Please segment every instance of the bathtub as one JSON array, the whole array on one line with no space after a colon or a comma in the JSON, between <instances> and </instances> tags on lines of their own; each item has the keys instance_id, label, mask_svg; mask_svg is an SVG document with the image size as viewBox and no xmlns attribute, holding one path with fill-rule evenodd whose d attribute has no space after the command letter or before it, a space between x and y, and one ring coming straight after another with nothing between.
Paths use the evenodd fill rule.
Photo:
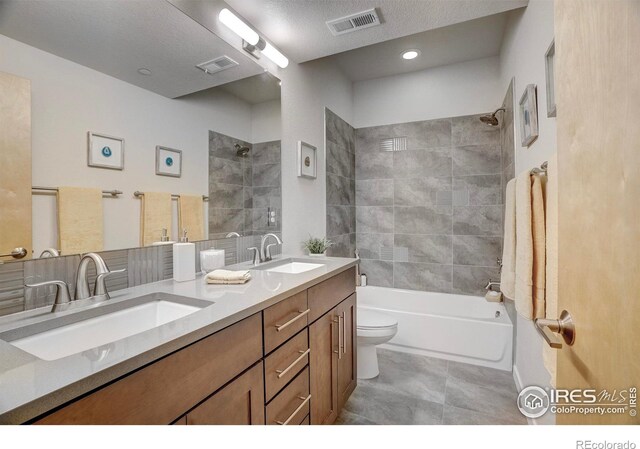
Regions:
<instances>
[{"instance_id":1,"label":"bathtub","mask_svg":"<svg viewBox=\"0 0 640 449\"><path fill-rule=\"evenodd\" d=\"M381 312L395 317L398 322L398 331L396 336L386 344L379 346L383 348L472 364L508 371L512 371L512 324L503 303L491 303L480 297L367 286L357 288L358 309L367 309Z\"/></svg>"}]
</instances>

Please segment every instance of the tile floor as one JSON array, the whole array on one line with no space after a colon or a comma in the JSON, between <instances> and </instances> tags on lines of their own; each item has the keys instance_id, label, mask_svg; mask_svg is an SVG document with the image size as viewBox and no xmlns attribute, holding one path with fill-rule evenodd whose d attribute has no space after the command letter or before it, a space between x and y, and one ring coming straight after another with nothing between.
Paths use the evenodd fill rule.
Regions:
<instances>
[{"instance_id":1,"label":"tile floor","mask_svg":"<svg viewBox=\"0 0 640 449\"><path fill-rule=\"evenodd\" d=\"M511 373L489 368L386 350L378 349L380 375L376 378L368 380L359 379L357 387L335 424L352 425L383 424L397 425L422 424L527 424L526 419L521 415L516 406L517 391Z\"/></svg>"}]
</instances>

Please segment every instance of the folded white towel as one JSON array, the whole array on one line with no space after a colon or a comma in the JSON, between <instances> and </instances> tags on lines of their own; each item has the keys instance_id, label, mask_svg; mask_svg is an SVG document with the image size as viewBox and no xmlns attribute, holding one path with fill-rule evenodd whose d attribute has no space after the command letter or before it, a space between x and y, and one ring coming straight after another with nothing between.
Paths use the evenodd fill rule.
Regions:
<instances>
[{"instance_id":1,"label":"folded white towel","mask_svg":"<svg viewBox=\"0 0 640 449\"><path fill-rule=\"evenodd\" d=\"M251 275L248 270L234 271L219 269L217 269L205 275L205 279L208 284L243 284L251 279Z\"/></svg>"}]
</instances>

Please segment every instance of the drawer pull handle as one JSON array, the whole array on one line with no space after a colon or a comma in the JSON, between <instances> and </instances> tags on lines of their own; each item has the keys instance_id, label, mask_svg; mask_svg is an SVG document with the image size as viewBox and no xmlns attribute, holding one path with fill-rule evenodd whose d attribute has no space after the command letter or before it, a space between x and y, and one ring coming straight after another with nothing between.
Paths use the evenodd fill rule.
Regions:
<instances>
[{"instance_id":1,"label":"drawer pull handle","mask_svg":"<svg viewBox=\"0 0 640 449\"><path fill-rule=\"evenodd\" d=\"M286 328L299 319L307 315L310 311L310 309L307 309L303 311L299 311L299 314L297 315L293 318L285 323L280 325L278 324L275 325L276 329L277 333L278 332Z\"/></svg>"},{"instance_id":2,"label":"drawer pull handle","mask_svg":"<svg viewBox=\"0 0 640 449\"><path fill-rule=\"evenodd\" d=\"M304 400L284 422L282 421L276 421L277 424L282 425L288 425L290 422L305 405L310 401L311 397L310 393L306 398L304 397L297 397L302 400Z\"/></svg>"},{"instance_id":3,"label":"drawer pull handle","mask_svg":"<svg viewBox=\"0 0 640 449\"><path fill-rule=\"evenodd\" d=\"M278 377L279 379L286 375L291 369L310 353L310 349L305 350L307 351L298 351L301 355L286 368L283 370L276 370L276 373L278 373Z\"/></svg>"}]
</instances>

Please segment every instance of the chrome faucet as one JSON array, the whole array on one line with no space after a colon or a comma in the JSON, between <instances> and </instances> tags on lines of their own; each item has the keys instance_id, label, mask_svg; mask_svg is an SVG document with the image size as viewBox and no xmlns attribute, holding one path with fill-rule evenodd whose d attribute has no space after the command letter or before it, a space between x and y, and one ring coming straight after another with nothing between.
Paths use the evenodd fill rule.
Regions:
<instances>
[{"instance_id":1,"label":"chrome faucet","mask_svg":"<svg viewBox=\"0 0 640 449\"><path fill-rule=\"evenodd\" d=\"M74 300L79 300L88 298L92 296L100 297L102 299L110 299L105 282L105 278L113 274L126 272L126 269L110 271L101 256L96 253L87 253L81 258L76 275L76 287ZM94 287L93 296L90 292L89 283L87 277L88 265L93 260L96 270L96 279Z\"/></svg>"},{"instance_id":2,"label":"chrome faucet","mask_svg":"<svg viewBox=\"0 0 640 449\"><path fill-rule=\"evenodd\" d=\"M266 262L272 260L271 252L270 248L278 244L282 244L281 239L276 235L272 233L268 233L262 237L261 241L260 254L260 262ZM273 237L277 243L268 244L265 248L265 243L268 241L269 237Z\"/></svg>"},{"instance_id":3,"label":"chrome faucet","mask_svg":"<svg viewBox=\"0 0 640 449\"><path fill-rule=\"evenodd\" d=\"M230 232L227 234L226 234L225 238L237 237L241 237L241 235L237 232L233 231L235 232Z\"/></svg>"},{"instance_id":4,"label":"chrome faucet","mask_svg":"<svg viewBox=\"0 0 640 449\"><path fill-rule=\"evenodd\" d=\"M56 293L54 303L52 306L51 312L55 312L59 310L63 310L68 307L71 303L71 299L68 285L65 281L55 280L54 281L50 281L33 284L25 284L25 287L34 288L54 285L56 288Z\"/></svg>"},{"instance_id":5,"label":"chrome faucet","mask_svg":"<svg viewBox=\"0 0 640 449\"><path fill-rule=\"evenodd\" d=\"M485 287L485 290L490 291L488 290L493 290L494 285L495 286L500 287L500 282L496 282L489 279L489 280Z\"/></svg>"}]
</instances>

